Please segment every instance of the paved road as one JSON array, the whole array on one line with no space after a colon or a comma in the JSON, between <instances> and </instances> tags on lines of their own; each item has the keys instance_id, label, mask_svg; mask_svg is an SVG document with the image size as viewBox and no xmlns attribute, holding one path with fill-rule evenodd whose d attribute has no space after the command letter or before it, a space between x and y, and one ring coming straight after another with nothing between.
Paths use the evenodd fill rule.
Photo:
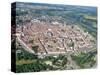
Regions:
<instances>
[{"instance_id":1,"label":"paved road","mask_svg":"<svg viewBox=\"0 0 100 75\"><path fill-rule=\"evenodd\" d=\"M68 62L67 65L67 69L79 69L80 67L75 63L77 62L73 61L70 54L68 54L67 57Z\"/></svg>"},{"instance_id":2,"label":"paved road","mask_svg":"<svg viewBox=\"0 0 100 75\"><path fill-rule=\"evenodd\" d=\"M18 36L16 39L16 41L20 43L24 49L30 53L36 53L28 47Z\"/></svg>"}]
</instances>

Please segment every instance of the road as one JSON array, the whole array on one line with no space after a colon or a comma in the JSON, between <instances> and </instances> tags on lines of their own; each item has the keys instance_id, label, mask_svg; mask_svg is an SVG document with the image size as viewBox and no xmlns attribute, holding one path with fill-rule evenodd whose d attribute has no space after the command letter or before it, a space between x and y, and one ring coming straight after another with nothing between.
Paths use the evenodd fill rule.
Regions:
<instances>
[{"instance_id":1,"label":"road","mask_svg":"<svg viewBox=\"0 0 100 75\"><path fill-rule=\"evenodd\" d=\"M30 53L36 53L26 45L18 36L16 39L16 41L20 43L24 49Z\"/></svg>"}]
</instances>

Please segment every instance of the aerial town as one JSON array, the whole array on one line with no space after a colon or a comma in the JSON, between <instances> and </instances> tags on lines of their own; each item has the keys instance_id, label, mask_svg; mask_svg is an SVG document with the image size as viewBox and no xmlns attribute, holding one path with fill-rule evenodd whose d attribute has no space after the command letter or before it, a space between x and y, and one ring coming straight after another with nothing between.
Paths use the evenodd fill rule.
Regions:
<instances>
[{"instance_id":1,"label":"aerial town","mask_svg":"<svg viewBox=\"0 0 100 75\"><path fill-rule=\"evenodd\" d=\"M97 21L96 8L94 7L83 7L85 6L80 7L76 6L58 5L31 3L22 3L18 2L17 4L16 2L16 24L12 24L11 31L12 29L12 39L11 37L12 43L12 53L16 52L16 72L35 72L53 70L67 70L76 69L91 68L95 68L97 65ZM14 17L15 16L12 16L12 22ZM12 11L14 11L14 9L12 6Z\"/></svg>"},{"instance_id":2,"label":"aerial town","mask_svg":"<svg viewBox=\"0 0 100 75\"><path fill-rule=\"evenodd\" d=\"M20 43L22 45L30 52L32 52L39 55L52 55L63 54L67 54L65 53L69 51L73 52L78 50L82 50L90 48L92 48L94 43L90 40L94 40L92 36L86 32L85 32L76 25L70 25L62 24L58 22L54 22L50 23L46 22L40 22L40 21L36 19L34 20L33 20L29 23L28 24L23 26L19 26L16 30L17 31L16 33L17 39ZM39 47L36 53L32 50L32 46L33 47L35 46L39 46Z\"/></svg>"}]
</instances>

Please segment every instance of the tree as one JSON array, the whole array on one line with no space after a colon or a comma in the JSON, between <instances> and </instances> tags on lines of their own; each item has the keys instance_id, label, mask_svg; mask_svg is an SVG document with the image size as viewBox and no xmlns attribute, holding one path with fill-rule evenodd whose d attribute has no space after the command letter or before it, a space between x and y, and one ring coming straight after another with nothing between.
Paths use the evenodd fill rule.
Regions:
<instances>
[{"instance_id":1,"label":"tree","mask_svg":"<svg viewBox=\"0 0 100 75\"><path fill-rule=\"evenodd\" d=\"M37 54L39 46L32 46L32 50L34 50Z\"/></svg>"}]
</instances>

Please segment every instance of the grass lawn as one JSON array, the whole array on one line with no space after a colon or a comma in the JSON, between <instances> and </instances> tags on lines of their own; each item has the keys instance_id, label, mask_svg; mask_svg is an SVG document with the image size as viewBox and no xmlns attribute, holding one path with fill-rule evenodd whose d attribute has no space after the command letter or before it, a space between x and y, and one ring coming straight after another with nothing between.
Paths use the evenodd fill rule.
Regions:
<instances>
[{"instance_id":1,"label":"grass lawn","mask_svg":"<svg viewBox=\"0 0 100 75\"><path fill-rule=\"evenodd\" d=\"M36 60L27 60L21 59L23 60L18 60L16 61L16 65L30 64L36 62Z\"/></svg>"}]
</instances>

